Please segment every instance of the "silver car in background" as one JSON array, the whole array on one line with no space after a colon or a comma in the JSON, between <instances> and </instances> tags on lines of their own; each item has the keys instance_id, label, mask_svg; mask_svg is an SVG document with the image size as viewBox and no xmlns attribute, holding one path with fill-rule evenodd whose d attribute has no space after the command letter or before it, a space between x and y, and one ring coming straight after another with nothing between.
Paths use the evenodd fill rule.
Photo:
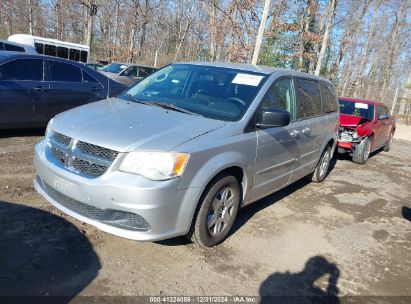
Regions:
<instances>
[{"instance_id":1,"label":"silver car in background","mask_svg":"<svg viewBox=\"0 0 411 304\"><path fill-rule=\"evenodd\" d=\"M158 70L153 67L138 64L134 64L113 62L105 66L100 68L99 71L106 76L118 82L123 83L130 86L156 71Z\"/></svg>"},{"instance_id":2,"label":"silver car in background","mask_svg":"<svg viewBox=\"0 0 411 304\"><path fill-rule=\"evenodd\" d=\"M79 107L58 115L49 123L45 138L36 144L34 161L37 173L35 187L39 193L60 210L80 220L95 226L104 231L133 240L158 240L185 235L203 246L214 246L226 238L240 208L307 176L316 183L322 181L326 176L335 145L338 128L338 104L333 87L327 80L303 73L249 65L214 63L179 63L170 65L145 78L120 96Z\"/></svg>"}]
</instances>

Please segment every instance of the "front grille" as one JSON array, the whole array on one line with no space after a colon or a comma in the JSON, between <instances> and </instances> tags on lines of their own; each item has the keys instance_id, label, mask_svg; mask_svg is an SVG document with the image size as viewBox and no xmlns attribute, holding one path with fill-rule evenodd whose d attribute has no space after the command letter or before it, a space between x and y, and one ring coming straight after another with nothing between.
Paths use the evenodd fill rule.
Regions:
<instances>
[{"instance_id":1,"label":"front grille","mask_svg":"<svg viewBox=\"0 0 411 304\"><path fill-rule=\"evenodd\" d=\"M100 157L109 160L113 160L117 157L118 153L118 152L112 150L107 148L105 148L84 142L80 141L77 145L77 148L81 151L85 153Z\"/></svg>"},{"instance_id":2,"label":"front grille","mask_svg":"<svg viewBox=\"0 0 411 304\"><path fill-rule=\"evenodd\" d=\"M67 136L57 132L53 132L52 138L57 142L67 147L70 145L71 139L71 138Z\"/></svg>"},{"instance_id":3,"label":"front grille","mask_svg":"<svg viewBox=\"0 0 411 304\"><path fill-rule=\"evenodd\" d=\"M52 131L52 135L48 139L48 146L50 151L49 155L55 162L58 165L77 174L90 178L95 178L104 174L115 159L117 158L118 152L113 150L89 143L76 140L61 133Z\"/></svg>"},{"instance_id":4,"label":"front grille","mask_svg":"<svg viewBox=\"0 0 411 304\"><path fill-rule=\"evenodd\" d=\"M51 146L51 151L54 158L60 163L64 164L65 160L65 156L63 152L57 148L53 146Z\"/></svg>"},{"instance_id":5,"label":"front grille","mask_svg":"<svg viewBox=\"0 0 411 304\"><path fill-rule=\"evenodd\" d=\"M103 165L100 165L86 161L76 158L72 161L71 165L75 170L81 172L86 175L96 177L101 176L107 169L107 167Z\"/></svg>"},{"instance_id":6,"label":"front grille","mask_svg":"<svg viewBox=\"0 0 411 304\"><path fill-rule=\"evenodd\" d=\"M56 190L43 181L40 177L37 177L37 182L48 195L59 204L74 212L87 218L105 223L105 224L130 230L146 231L150 229L151 227L147 221L140 215L133 213L110 209L102 209L80 202L69 197ZM118 214L122 215L119 218ZM110 216L112 214L115 216Z\"/></svg>"}]
</instances>

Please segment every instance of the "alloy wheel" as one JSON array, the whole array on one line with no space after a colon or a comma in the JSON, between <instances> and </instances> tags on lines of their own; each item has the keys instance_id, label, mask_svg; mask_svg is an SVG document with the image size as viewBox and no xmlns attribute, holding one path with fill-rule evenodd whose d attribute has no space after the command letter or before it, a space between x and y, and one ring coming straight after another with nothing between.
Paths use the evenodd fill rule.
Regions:
<instances>
[{"instance_id":1,"label":"alloy wheel","mask_svg":"<svg viewBox=\"0 0 411 304\"><path fill-rule=\"evenodd\" d=\"M234 191L229 187L225 187L218 191L214 198L209 211L207 221L207 226L209 233L213 236L217 236L223 232L227 226L233 214L234 208Z\"/></svg>"},{"instance_id":2,"label":"alloy wheel","mask_svg":"<svg viewBox=\"0 0 411 304\"><path fill-rule=\"evenodd\" d=\"M322 177L326 174L328 167L328 166L330 159L330 154L328 150L324 153L324 154L321 160L320 165L320 176Z\"/></svg>"}]
</instances>

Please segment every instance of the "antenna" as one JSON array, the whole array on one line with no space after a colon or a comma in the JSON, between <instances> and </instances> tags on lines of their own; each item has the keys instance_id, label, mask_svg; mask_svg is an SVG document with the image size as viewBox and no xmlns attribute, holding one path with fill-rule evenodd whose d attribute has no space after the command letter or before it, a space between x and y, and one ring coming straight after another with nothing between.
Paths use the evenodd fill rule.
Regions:
<instances>
[{"instance_id":1,"label":"antenna","mask_svg":"<svg viewBox=\"0 0 411 304\"><path fill-rule=\"evenodd\" d=\"M106 99L108 100L110 95L109 96L110 88L110 78L107 76L106 75L107 79L107 95Z\"/></svg>"}]
</instances>

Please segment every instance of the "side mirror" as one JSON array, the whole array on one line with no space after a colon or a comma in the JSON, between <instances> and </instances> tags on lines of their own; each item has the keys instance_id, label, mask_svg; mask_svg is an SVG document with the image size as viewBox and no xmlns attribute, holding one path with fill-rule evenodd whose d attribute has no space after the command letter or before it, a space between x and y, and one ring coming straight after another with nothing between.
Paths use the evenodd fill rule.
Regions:
<instances>
[{"instance_id":1,"label":"side mirror","mask_svg":"<svg viewBox=\"0 0 411 304\"><path fill-rule=\"evenodd\" d=\"M389 119L389 115L387 114L384 114L380 115L378 119L381 120L385 120Z\"/></svg>"},{"instance_id":2,"label":"side mirror","mask_svg":"<svg viewBox=\"0 0 411 304\"><path fill-rule=\"evenodd\" d=\"M262 128L279 127L286 126L289 124L290 120L290 113L286 111L278 109L267 109L269 110L262 111L260 118L256 125L258 128Z\"/></svg>"}]
</instances>

